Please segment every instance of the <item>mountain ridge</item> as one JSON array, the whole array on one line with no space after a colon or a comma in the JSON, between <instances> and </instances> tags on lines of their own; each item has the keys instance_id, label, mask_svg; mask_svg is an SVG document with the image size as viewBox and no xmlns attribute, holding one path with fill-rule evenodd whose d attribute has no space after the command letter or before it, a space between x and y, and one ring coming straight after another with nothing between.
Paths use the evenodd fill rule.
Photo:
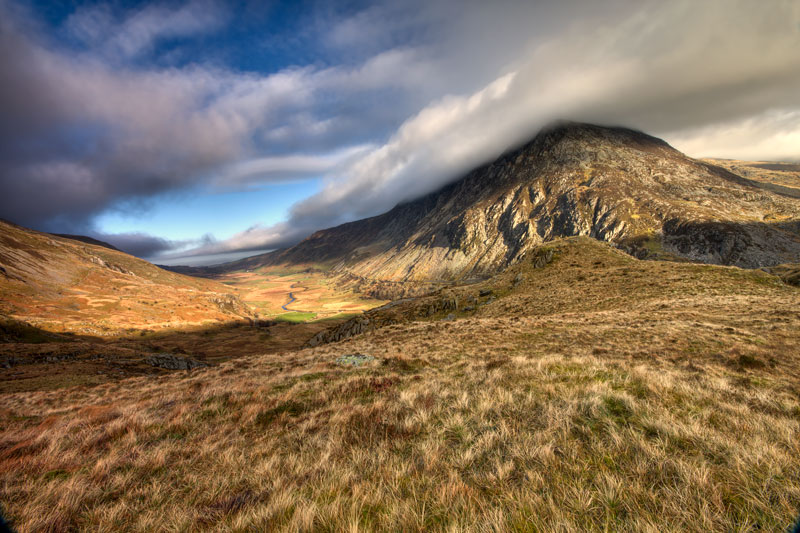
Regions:
<instances>
[{"instance_id":1,"label":"mountain ridge","mask_svg":"<svg viewBox=\"0 0 800 533\"><path fill-rule=\"evenodd\" d=\"M490 275L515 262L534 246L561 237L584 235L609 242L637 256L673 257L708 263L755 267L800 261L800 204L790 188L770 187L710 163L689 158L664 141L637 130L560 121L543 129L530 141L467 173L462 178L418 199L399 205L383 214L318 231L294 246L220 266L215 271L287 264L324 263L334 271L377 280L418 281Z\"/></svg>"}]
</instances>

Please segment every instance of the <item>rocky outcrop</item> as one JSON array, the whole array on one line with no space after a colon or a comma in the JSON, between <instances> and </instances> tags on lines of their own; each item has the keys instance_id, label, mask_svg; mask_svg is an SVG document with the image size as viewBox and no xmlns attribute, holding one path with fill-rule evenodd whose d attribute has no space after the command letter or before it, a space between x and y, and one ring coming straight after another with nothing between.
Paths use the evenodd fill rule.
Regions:
<instances>
[{"instance_id":1,"label":"rocky outcrop","mask_svg":"<svg viewBox=\"0 0 800 533\"><path fill-rule=\"evenodd\" d=\"M95 264L113 271L119 273L127 275L135 275L130 271L118 265L107 262L101 258L96 256L91 256L90 261Z\"/></svg>"},{"instance_id":2,"label":"rocky outcrop","mask_svg":"<svg viewBox=\"0 0 800 533\"><path fill-rule=\"evenodd\" d=\"M715 264L725 264L753 268L764 266L771 266L781 263L784 258L783 254L778 254L775 250L795 250L800 242L800 223L788 224L757 224L728 221L683 221L679 219L669 219L663 226L662 240L664 248L690 260Z\"/></svg>"},{"instance_id":3,"label":"rocky outcrop","mask_svg":"<svg viewBox=\"0 0 800 533\"><path fill-rule=\"evenodd\" d=\"M182 357L167 353L155 353L146 357L145 361L152 366L170 370L189 370L209 366L201 361Z\"/></svg>"},{"instance_id":4,"label":"rocky outcrop","mask_svg":"<svg viewBox=\"0 0 800 533\"><path fill-rule=\"evenodd\" d=\"M795 286L800 287L800 264L783 264L763 269L768 272L779 277L784 283Z\"/></svg>"},{"instance_id":5,"label":"rocky outcrop","mask_svg":"<svg viewBox=\"0 0 800 533\"><path fill-rule=\"evenodd\" d=\"M307 346L312 347L333 342L337 342L365 332L376 327L378 321L371 321L368 316L358 316L347 321L331 329L320 331L308 341ZM381 321L384 326L386 321Z\"/></svg>"},{"instance_id":6,"label":"rocky outcrop","mask_svg":"<svg viewBox=\"0 0 800 533\"><path fill-rule=\"evenodd\" d=\"M234 314L246 317L252 316L253 312L238 296L231 294L217 294L209 297L209 301L218 307L222 312Z\"/></svg>"}]
</instances>

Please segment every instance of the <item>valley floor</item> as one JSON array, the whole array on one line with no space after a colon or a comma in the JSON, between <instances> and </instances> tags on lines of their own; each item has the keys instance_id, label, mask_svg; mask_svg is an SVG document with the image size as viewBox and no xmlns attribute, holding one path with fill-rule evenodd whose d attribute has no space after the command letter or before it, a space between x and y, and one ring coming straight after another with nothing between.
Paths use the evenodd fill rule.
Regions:
<instances>
[{"instance_id":1,"label":"valley floor","mask_svg":"<svg viewBox=\"0 0 800 533\"><path fill-rule=\"evenodd\" d=\"M214 279L236 290L240 298L263 316L288 321L304 321L351 316L386 303L386 301L373 299L336 286L335 278L324 273L307 269L296 269L290 270L265 267L254 271L242 271L218 275Z\"/></svg>"},{"instance_id":2,"label":"valley floor","mask_svg":"<svg viewBox=\"0 0 800 533\"><path fill-rule=\"evenodd\" d=\"M484 300L477 309L397 323L336 343L237 358L207 369L105 383L97 386L0 395L0 500L19 531L289 530L366 531L783 531L800 510L800 291L765 273L723 267L636 260L590 239L570 239L553 245L555 260L543 269L524 262L485 284L498 298ZM338 357L360 353L376 358L359 367L341 366Z\"/></svg>"}]
</instances>

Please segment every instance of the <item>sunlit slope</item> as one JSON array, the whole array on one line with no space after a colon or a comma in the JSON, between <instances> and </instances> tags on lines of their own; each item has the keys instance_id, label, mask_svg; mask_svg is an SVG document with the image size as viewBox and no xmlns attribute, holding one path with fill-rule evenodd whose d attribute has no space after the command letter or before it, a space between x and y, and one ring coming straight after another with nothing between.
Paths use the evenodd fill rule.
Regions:
<instances>
[{"instance_id":1,"label":"sunlit slope","mask_svg":"<svg viewBox=\"0 0 800 533\"><path fill-rule=\"evenodd\" d=\"M213 281L189 277L163 270L143 260L103 247L33 231L0 220L0 313L51 330L99 334L119 332L128 328L146 328L151 329L238 319L250 315L250 310L227 288Z\"/></svg>"}]
</instances>

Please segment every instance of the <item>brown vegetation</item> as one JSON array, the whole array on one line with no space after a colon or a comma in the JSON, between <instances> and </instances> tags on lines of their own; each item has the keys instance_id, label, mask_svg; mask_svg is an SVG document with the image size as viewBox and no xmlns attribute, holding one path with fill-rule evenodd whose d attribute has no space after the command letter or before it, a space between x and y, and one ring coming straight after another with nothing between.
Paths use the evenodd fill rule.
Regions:
<instances>
[{"instance_id":1,"label":"brown vegetation","mask_svg":"<svg viewBox=\"0 0 800 533\"><path fill-rule=\"evenodd\" d=\"M380 328L344 341L309 349L244 357L206 369L63 390L0 395L0 500L20 531L286 530L487 531L781 531L790 524L800 506L800 338L800 290L767 273L724 267L637 260L587 238L555 242L553 262L538 269L528 260L484 284L451 291L458 298L482 289L494 292L472 311L458 310L449 320L440 313ZM373 355L377 360L360 368L336 365L337 356L354 353Z\"/></svg>"}]
</instances>

